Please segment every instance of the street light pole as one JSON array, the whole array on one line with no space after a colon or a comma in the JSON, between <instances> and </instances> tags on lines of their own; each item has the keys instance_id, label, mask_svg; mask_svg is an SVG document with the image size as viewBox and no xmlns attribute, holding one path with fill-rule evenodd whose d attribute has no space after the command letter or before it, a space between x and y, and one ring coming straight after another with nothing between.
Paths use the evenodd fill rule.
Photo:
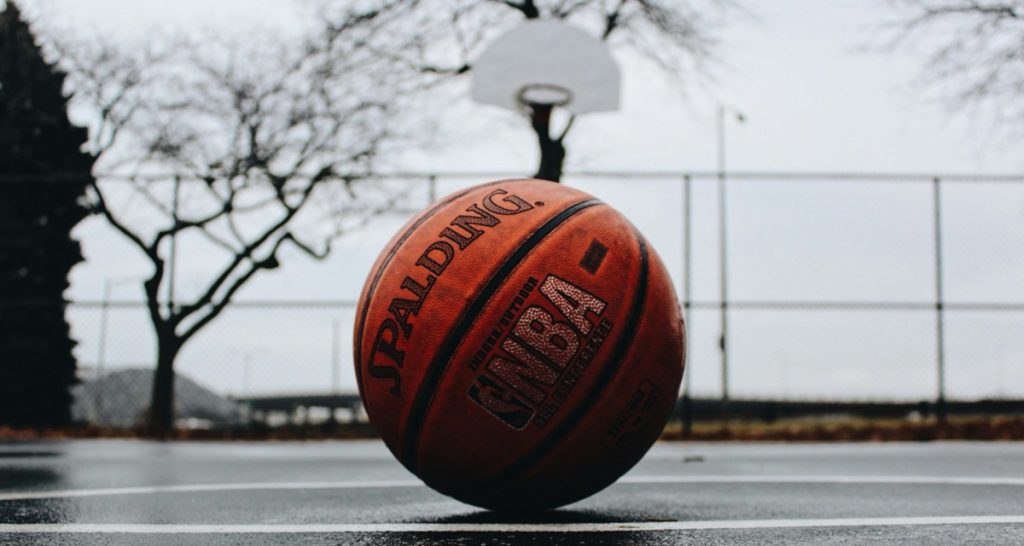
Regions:
<instances>
[{"instance_id":1,"label":"street light pole","mask_svg":"<svg viewBox=\"0 0 1024 546\"><path fill-rule=\"evenodd\" d=\"M180 190L181 180L180 176L174 176L172 199L172 228L170 244L169 261L168 288L168 317L173 316L176 311L175 300L176 269L177 267L177 239L179 228L179 212Z\"/></svg>"},{"instance_id":2,"label":"street light pole","mask_svg":"<svg viewBox=\"0 0 1024 546\"><path fill-rule=\"evenodd\" d=\"M692 302L691 292L692 282L692 239L691 235L692 223L692 206L691 175L685 175L683 182L683 205L684 209L683 228L684 249L683 258L683 294L686 335L686 342L684 348L684 379L682 400L683 420L683 431L686 436L691 435L693 418L692 414L691 381L693 365L692 356L690 349L693 329Z\"/></svg>"},{"instance_id":3,"label":"street light pole","mask_svg":"<svg viewBox=\"0 0 1024 546\"><path fill-rule=\"evenodd\" d=\"M719 246L720 298L720 338L719 342L721 353L721 396L723 401L729 400L728 379L728 298L727 271L727 232L726 177L725 170L726 166L725 145L725 107L719 102L717 110L716 124L717 132L717 174L718 182L717 186Z\"/></svg>"},{"instance_id":4,"label":"street light pole","mask_svg":"<svg viewBox=\"0 0 1024 546\"><path fill-rule=\"evenodd\" d=\"M735 115L736 121L743 123L746 119L742 113L719 102L717 106L716 118L717 140L717 167L718 189L719 252L720 292L720 307L721 335L720 339L721 359L721 377L722 401L728 401L729 395L728 325L728 292L727 243L728 239L727 224L726 152L726 141L725 126L727 110Z\"/></svg>"},{"instance_id":5,"label":"street light pole","mask_svg":"<svg viewBox=\"0 0 1024 546\"><path fill-rule=\"evenodd\" d=\"M944 286L943 273L941 195L941 179L937 177L933 179L933 226L935 266L936 324L937 391L936 413L939 423L945 423L947 415L946 398L945 343Z\"/></svg>"},{"instance_id":6,"label":"street light pole","mask_svg":"<svg viewBox=\"0 0 1024 546\"><path fill-rule=\"evenodd\" d=\"M99 330L99 337L97 361L94 382L95 380L94 399L94 414L92 417L93 423L99 423L103 412L103 390L101 382L105 372L105 368L107 337L107 329L112 283L111 279L106 279L104 283L104 288Z\"/></svg>"}]
</instances>

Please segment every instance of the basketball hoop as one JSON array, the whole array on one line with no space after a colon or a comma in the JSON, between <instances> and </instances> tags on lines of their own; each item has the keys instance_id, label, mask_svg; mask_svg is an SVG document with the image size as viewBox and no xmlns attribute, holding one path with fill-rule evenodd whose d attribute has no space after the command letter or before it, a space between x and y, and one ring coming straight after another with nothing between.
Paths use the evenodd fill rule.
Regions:
<instances>
[{"instance_id":1,"label":"basketball hoop","mask_svg":"<svg viewBox=\"0 0 1024 546\"><path fill-rule=\"evenodd\" d=\"M531 20L499 37L473 62L471 95L475 101L517 111L528 117L537 136L540 148L540 164L535 178L558 182L561 176L565 155L563 141L578 114L615 110L619 107L620 77L618 67L604 43L582 30L559 20ZM552 112L556 106L571 114L559 135L551 136Z\"/></svg>"}]
</instances>

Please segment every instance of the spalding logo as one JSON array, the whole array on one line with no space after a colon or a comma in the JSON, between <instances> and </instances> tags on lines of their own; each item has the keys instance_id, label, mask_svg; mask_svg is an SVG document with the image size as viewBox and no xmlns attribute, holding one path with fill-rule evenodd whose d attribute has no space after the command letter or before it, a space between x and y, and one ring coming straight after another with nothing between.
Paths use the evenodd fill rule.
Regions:
<instances>
[{"instance_id":1,"label":"spalding logo","mask_svg":"<svg viewBox=\"0 0 1024 546\"><path fill-rule=\"evenodd\" d=\"M529 202L503 189L496 189L485 196L479 205L475 203L465 210L472 214L456 216L439 234L440 239L430 244L424 249L415 263L416 268L401 280L400 288L411 297L394 297L387 307L390 315L378 326L369 357L368 371L371 378L392 382L388 392L397 398L401 396L401 370L404 362L405 350L399 346L407 342L415 325L409 321L418 314L434 285L458 254L470 246L475 240L486 232L483 228L492 228L502 223L499 217L519 214L534 208Z\"/></svg>"},{"instance_id":2,"label":"spalding logo","mask_svg":"<svg viewBox=\"0 0 1024 546\"><path fill-rule=\"evenodd\" d=\"M548 275L540 286L540 292L565 320L559 320L542 305L530 305L520 314L511 331L484 367L486 371L477 377L468 392L469 397L481 407L511 427L521 431L532 420L541 427L547 423L564 401L612 330L612 323L601 316L607 305L602 299L555 275ZM591 318L599 319L596 324Z\"/></svg>"}]
</instances>

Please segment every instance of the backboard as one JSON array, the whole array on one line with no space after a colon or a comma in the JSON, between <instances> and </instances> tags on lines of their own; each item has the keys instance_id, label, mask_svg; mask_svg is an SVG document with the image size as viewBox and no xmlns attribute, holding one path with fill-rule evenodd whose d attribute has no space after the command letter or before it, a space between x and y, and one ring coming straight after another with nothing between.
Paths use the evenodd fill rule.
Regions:
<instances>
[{"instance_id":1,"label":"backboard","mask_svg":"<svg viewBox=\"0 0 1024 546\"><path fill-rule=\"evenodd\" d=\"M583 30L558 20L532 20L495 39L475 62L473 67L471 97L478 102L519 110L525 105L553 105L563 107L574 114L615 110L619 107L620 85L620 73L606 46Z\"/></svg>"}]
</instances>

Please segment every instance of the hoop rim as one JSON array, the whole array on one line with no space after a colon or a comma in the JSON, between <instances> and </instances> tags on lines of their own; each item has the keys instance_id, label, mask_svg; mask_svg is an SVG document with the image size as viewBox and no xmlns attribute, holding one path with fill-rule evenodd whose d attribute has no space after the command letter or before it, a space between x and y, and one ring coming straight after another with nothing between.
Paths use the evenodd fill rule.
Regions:
<instances>
[{"instance_id":1,"label":"hoop rim","mask_svg":"<svg viewBox=\"0 0 1024 546\"><path fill-rule=\"evenodd\" d=\"M520 105L537 106L555 106L564 107L572 102L573 95L571 90L563 86L547 83L533 83L524 85L520 88L516 94L516 100ZM527 95L535 91L546 95L543 100L539 100L535 97L529 99ZM547 101L547 95L553 98Z\"/></svg>"}]
</instances>

